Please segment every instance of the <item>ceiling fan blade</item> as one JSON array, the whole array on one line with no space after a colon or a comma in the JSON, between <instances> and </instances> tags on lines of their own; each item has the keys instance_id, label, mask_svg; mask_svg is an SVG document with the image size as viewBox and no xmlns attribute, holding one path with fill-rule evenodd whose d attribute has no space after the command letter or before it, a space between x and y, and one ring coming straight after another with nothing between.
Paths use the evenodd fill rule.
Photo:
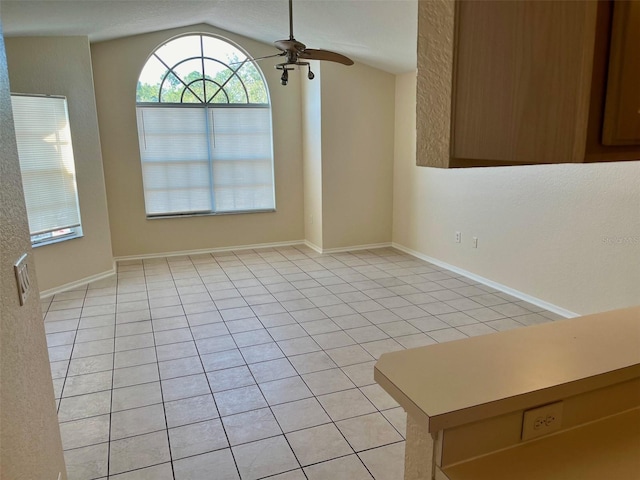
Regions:
<instances>
[{"instance_id":1,"label":"ceiling fan blade","mask_svg":"<svg viewBox=\"0 0 640 480\"><path fill-rule=\"evenodd\" d=\"M299 58L307 60L319 60L330 61L340 63L344 65L352 65L355 63L351 59L343 55L333 52L325 50L315 49L306 49L299 53Z\"/></svg>"}]
</instances>

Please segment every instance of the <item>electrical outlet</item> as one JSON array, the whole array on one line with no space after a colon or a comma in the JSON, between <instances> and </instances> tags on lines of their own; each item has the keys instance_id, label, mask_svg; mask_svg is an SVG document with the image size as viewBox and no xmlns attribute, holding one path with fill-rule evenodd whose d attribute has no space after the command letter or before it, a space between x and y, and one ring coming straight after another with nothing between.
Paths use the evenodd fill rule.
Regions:
<instances>
[{"instance_id":1,"label":"electrical outlet","mask_svg":"<svg viewBox=\"0 0 640 480\"><path fill-rule=\"evenodd\" d=\"M563 402L558 402L533 409L528 410L524 412L522 430L522 440L528 440L555 432L561 429L562 423Z\"/></svg>"},{"instance_id":2,"label":"electrical outlet","mask_svg":"<svg viewBox=\"0 0 640 480\"><path fill-rule=\"evenodd\" d=\"M476 237L474 236L472 240L473 240L473 244L472 242L473 248L478 248L478 237Z\"/></svg>"},{"instance_id":3,"label":"electrical outlet","mask_svg":"<svg viewBox=\"0 0 640 480\"><path fill-rule=\"evenodd\" d=\"M455 232L455 243L461 243L461 232Z\"/></svg>"}]
</instances>

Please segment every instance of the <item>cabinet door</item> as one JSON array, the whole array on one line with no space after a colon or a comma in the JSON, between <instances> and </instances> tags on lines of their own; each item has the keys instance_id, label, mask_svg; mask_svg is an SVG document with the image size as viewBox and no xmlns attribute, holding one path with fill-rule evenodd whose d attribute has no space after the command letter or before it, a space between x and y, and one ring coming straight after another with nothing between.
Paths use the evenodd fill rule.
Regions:
<instances>
[{"instance_id":1,"label":"cabinet door","mask_svg":"<svg viewBox=\"0 0 640 480\"><path fill-rule=\"evenodd\" d=\"M597 1L516 1L464 0L456 3L456 30L453 89L451 166L469 166L580 162L584 159L596 17Z\"/></svg>"},{"instance_id":2,"label":"cabinet door","mask_svg":"<svg viewBox=\"0 0 640 480\"><path fill-rule=\"evenodd\" d=\"M640 145L640 1L617 1L614 5L614 14L611 38L611 44L603 134L603 145Z\"/></svg>"}]
</instances>

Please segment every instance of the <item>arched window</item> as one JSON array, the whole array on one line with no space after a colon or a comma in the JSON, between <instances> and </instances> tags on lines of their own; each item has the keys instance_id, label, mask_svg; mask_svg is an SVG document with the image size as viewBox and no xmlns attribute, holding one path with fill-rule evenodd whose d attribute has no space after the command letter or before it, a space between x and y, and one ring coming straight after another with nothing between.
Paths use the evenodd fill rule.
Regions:
<instances>
[{"instance_id":1,"label":"arched window","mask_svg":"<svg viewBox=\"0 0 640 480\"><path fill-rule=\"evenodd\" d=\"M241 49L218 37L202 34L191 34L171 40L154 51L145 64L137 85L137 118L143 177L146 212L148 217L169 215L269 211L275 208L273 172L271 113L267 87L260 70Z\"/></svg>"}]
</instances>

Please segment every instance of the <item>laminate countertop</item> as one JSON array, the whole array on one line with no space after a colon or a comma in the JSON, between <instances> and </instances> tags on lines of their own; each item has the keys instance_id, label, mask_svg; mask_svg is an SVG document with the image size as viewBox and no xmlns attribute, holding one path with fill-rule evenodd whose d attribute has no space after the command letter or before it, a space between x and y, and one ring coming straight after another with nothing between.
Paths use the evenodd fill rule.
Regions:
<instances>
[{"instance_id":1,"label":"laminate countertop","mask_svg":"<svg viewBox=\"0 0 640 480\"><path fill-rule=\"evenodd\" d=\"M416 421L425 422L430 433L529 407L539 405L640 377L640 306L606 312L430 346L383 354L375 365L374 378Z\"/></svg>"}]
</instances>

